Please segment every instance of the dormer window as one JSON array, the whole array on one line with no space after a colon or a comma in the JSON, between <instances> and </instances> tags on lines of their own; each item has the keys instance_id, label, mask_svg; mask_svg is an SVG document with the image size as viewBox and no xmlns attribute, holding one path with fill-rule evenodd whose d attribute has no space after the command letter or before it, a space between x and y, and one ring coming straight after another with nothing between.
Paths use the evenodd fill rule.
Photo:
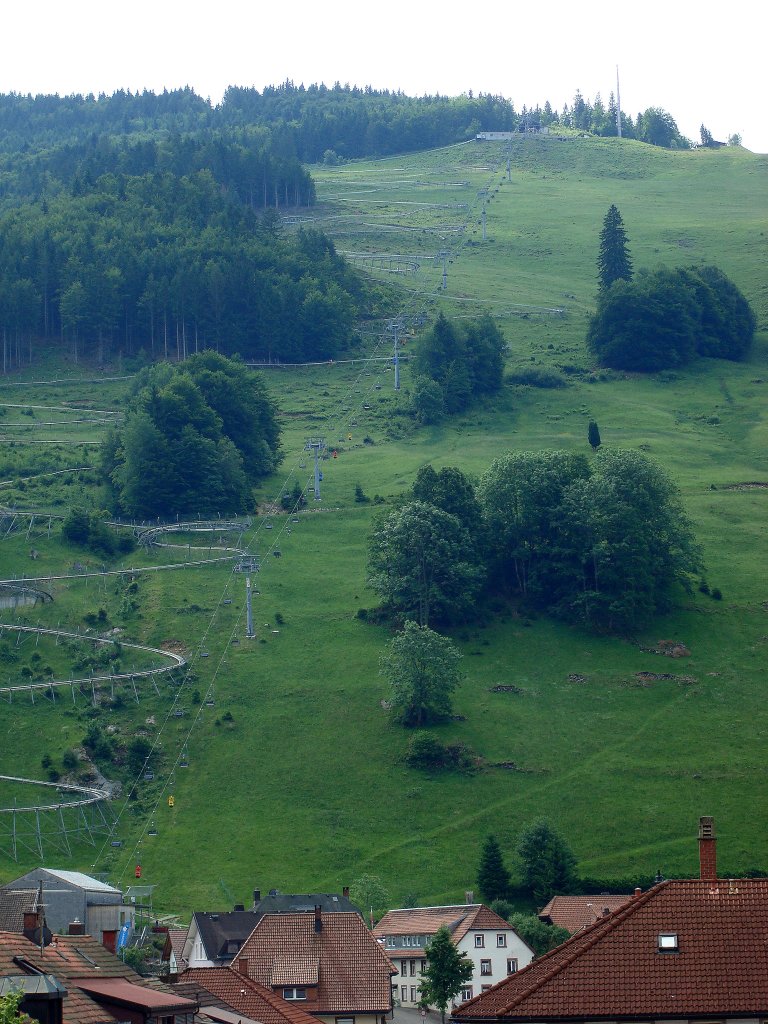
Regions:
<instances>
[{"instance_id":1,"label":"dormer window","mask_svg":"<svg viewBox=\"0 0 768 1024\"><path fill-rule=\"evenodd\" d=\"M678 933L660 933L658 936L658 951L661 953L675 953L679 952Z\"/></svg>"}]
</instances>

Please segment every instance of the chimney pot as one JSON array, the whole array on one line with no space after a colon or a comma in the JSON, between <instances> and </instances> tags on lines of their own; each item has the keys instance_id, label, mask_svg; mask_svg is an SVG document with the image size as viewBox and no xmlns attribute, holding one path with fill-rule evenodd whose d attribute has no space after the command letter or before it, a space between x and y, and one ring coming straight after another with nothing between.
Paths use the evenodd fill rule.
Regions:
<instances>
[{"instance_id":1,"label":"chimney pot","mask_svg":"<svg viewBox=\"0 0 768 1024\"><path fill-rule=\"evenodd\" d=\"M75 920L69 924L68 930L68 934L72 936L85 935L85 926L76 917Z\"/></svg>"},{"instance_id":2,"label":"chimney pot","mask_svg":"<svg viewBox=\"0 0 768 1024\"><path fill-rule=\"evenodd\" d=\"M322 930L322 914L320 905L315 905L314 912L315 913L314 930L316 933L320 933Z\"/></svg>"},{"instance_id":3,"label":"chimney pot","mask_svg":"<svg viewBox=\"0 0 768 1024\"><path fill-rule=\"evenodd\" d=\"M344 898L349 899L349 892L350 894L349 886L344 886L342 892Z\"/></svg>"},{"instance_id":4,"label":"chimney pot","mask_svg":"<svg viewBox=\"0 0 768 1024\"><path fill-rule=\"evenodd\" d=\"M717 881L716 847L716 837L713 816L702 816L699 820L699 845L700 879L704 881Z\"/></svg>"},{"instance_id":5,"label":"chimney pot","mask_svg":"<svg viewBox=\"0 0 768 1024\"><path fill-rule=\"evenodd\" d=\"M468 906L474 903L474 891L465 891L465 901Z\"/></svg>"},{"instance_id":6,"label":"chimney pot","mask_svg":"<svg viewBox=\"0 0 768 1024\"><path fill-rule=\"evenodd\" d=\"M253 894L254 904L258 904L261 899L261 894L260 889L254 889Z\"/></svg>"},{"instance_id":7,"label":"chimney pot","mask_svg":"<svg viewBox=\"0 0 768 1024\"><path fill-rule=\"evenodd\" d=\"M637 897L641 895L642 891L641 887L636 887L634 891L634 896Z\"/></svg>"}]
</instances>

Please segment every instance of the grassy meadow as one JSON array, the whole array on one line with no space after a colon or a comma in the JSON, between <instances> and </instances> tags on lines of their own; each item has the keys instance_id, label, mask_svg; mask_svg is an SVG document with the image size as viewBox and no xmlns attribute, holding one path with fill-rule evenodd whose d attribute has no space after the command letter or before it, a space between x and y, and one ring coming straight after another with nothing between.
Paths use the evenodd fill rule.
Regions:
<instances>
[{"instance_id":1,"label":"grassy meadow","mask_svg":"<svg viewBox=\"0 0 768 1024\"><path fill-rule=\"evenodd\" d=\"M122 742L140 734L157 743L157 777L113 804L123 848L77 846L65 866L107 872L114 882L128 884L138 860L160 911L215 909L248 900L252 888L333 892L366 872L382 877L394 907L407 898L426 903L458 900L474 885L479 849L488 832L497 833L510 861L519 829L546 815L571 843L583 874L604 877L695 873L697 817L715 815L724 870L768 869L765 689L768 658L768 284L765 273L768 160L737 149L671 153L634 142L576 138L469 144L396 159L314 168L320 202L310 217L368 275L397 291L395 315L464 317L487 310L497 317L509 346L507 372L536 368L561 372L566 386L548 390L507 383L498 397L436 427L416 428L408 413L410 370L403 358L401 392L393 391L392 341L380 322L363 325L354 363L264 370L281 410L286 462L258 492L259 513L242 542L262 559L254 599L255 639L245 639L244 577L224 564L53 583L54 603L0 614L0 620L82 629L101 608L123 639L184 652L191 667L180 688L166 681L122 702L0 700L0 773L42 779L41 756L62 757L94 720ZM391 632L356 615L376 602L365 584L366 545L373 518L409 485L421 464L455 465L476 476L503 450L563 447L586 452L588 419L598 421L604 445L641 448L675 479L705 554L707 583L723 600L696 591L640 637L599 637L511 608L455 631L466 677L455 701L457 719L434 732L469 744L486 762L476 775L427 775L404 766L408 732L389 723L377 661ZM0 539L1 577L63 572L76 561L103 562L63 543L55 516L81 501L100 508L95 447L73 443L102 437L106 422L57 426L80 410L108 422L119 416L128 381L107 380L52 355L0 384L0 446L0 504L41 514ZM635 268L714 263L732 277L758 312L758 339L746 363L700 360L684 370L640 377L593 369L582 341L596 290L595 258L602 219L611 202L622 212ZM280 493L312 477L307 437L323 436L339 456L323 459L322 500L295 517L276 510ZM0 639L0 686L32 666L33 640L20 645L6 632ZM113 570L185 560L169 549L133 552L108 561ZM14 863L0 841L0 880L14 877L38 861L33 853ZM662 639L684 642L691 656L674 660L653 651ZM68 669L57 646L42 657L58 671ZM0 782L0 804L10 807L18 794ZM22 444L32 439L69 441L60 445ZM372 501L355 502L356 484Z\"/></svg>"}]
</instances>

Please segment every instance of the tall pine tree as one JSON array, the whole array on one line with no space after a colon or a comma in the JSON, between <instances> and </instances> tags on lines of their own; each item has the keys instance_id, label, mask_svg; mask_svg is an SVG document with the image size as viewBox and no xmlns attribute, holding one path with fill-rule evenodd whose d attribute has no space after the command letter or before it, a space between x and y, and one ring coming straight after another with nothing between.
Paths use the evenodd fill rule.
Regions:
<instances>
[{"instance_id":1,"label":"tall pine tree","mask_svg":"<svg viewBox=\"0 0 768 1024\"><path fill-rule=\"evenodd\" d=\"M616 280L632 280L632 263L627 246L627 237L621 215L615 205L611 205L604 219L603 226L600 236L600 246L597 264L598 268L598 278L601 291L607 290Z\"/></svg>"},{"instance_id":2,"label":"tall pine tree","mask_svg":"<svg viewBox=\"0 0 768 1024\"><path fill-rule=\"evenodd\" d=\"M493 835L489 835L483 844L478 871L477 882L479 891L485 902L506 898L508 894L510 885L510 875L504 864L501 850L497 838Z\"/></svg>"}]
</instances>

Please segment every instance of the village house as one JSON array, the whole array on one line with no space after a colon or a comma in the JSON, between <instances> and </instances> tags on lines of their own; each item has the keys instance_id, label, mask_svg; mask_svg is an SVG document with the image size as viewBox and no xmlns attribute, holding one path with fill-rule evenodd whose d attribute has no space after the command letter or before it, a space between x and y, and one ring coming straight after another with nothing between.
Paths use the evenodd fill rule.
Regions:
<instances>
[{"instance_id":1,"label":"village house","mask_svg":"<svg viewBox=\"0 0 768 1024\"><path fill-rule=\"evenodd\" d=\"M395 970L381 947L366 927L360 915L355 912L324 913L319 904L311 915L303 912L264 915L260 920L231 965L245 978L255 981L290 1003L298 1004L302 1010L327 1024L383 1024L392 1007L390 979Z\"/></svg>"},{"instance_id":2,"label":"village house","mask_svg":"<svg viewBox=\"0 0 768 1024\"><path fill-rule=\"evenodd\" d=\"M460 999L466 1001L529 964L535 953L505 920L482 904L472 903L470 893L468 904L393 910L388 912L376 926L373 932L398 971L392 979L393 997L402 1007L416 1007L421 1001L420 982L428 961L428 945L438 928L446 925L457 948L471 960L474 966L473 976L463 987Z\"/></svg>"},{"instance_id":3,"label":"village house","mask_svg":"<svg viewBox=\"0 0 768 1024\"><path fill-rule=\"evenodd\" d=\"M341 896L334 894L283 894L274 888L263 898L259 889L253 889L253 906L247 910L242 904L234 906L234 911L195 912L187 932L181 951L168 949L167 961L173 952L174 963L181 962L184 967L197 968L229 965L264 914L291 913L313 913L318 905L324 914L339 912L360 912L349 900L349 889L345 887Z\"/></svg>"},{"instance_id":4,"label":"village house","mask_svg":"<svg viewBox=\"0 0 768 1024\"><path fill-rule=\"evenodd\" d=\"M717 876L713 819L701 818L699 831L700 871L699 879L662 881L643 894L638 888L634 897L613 913L601 917L517 974L452 1012L454 1024L519 1024L537 1022L584 1024L591 1022L642 1022L646 1024L669 1022L737 1024L768 1019L768 971L765 964L768 945L768 879L721 879Z\"/></svg>"},{"instance_id":5,"label":"village house","mask_svg":"<svg viewBox=\"0 0 768 1024\"><path fill-rule=\"evenodd\" d=\"M597 895L576 896L570 895L555 895L538 914L539 919L545 923L565 929L572 934L593 923L600 917L618 910L632 898L628 895L619 895L604 893Z\"/></svg>"},{"instance_id":6,"label":"village house","mask_svg":"<svg viewBox=\"0 0 768 1024\"><path fill-rule=\"evenodd\" d=\"M237 1024L246 1024L251 1019L263 1024L317 1024L316 1018L310 1015L297 1003L284 1000L269 989L231 967L189 969L180 974L174 984L174 990L200 1003L201 1009L209 1018L223 1021L228 1024L227 1011L236 1015ZM230 1016L229 1021L234 1024Z\"/></svg>"},{"instance_id":7,"label":"village house","mask_svg":"<svg viewBox=\"0 0 768 1024\"><path fill-rule=\"evenodd\" d=\"M0 932L0 994L21 989L23 996L21 1009L43 1024L193 1024L198 1007L196 1001L176 993L158 982L141 977L94 938L85 934L55 935L43 928L41 944L40 917L26 929L26 933Z\"/></svg>"}]
</instances>

